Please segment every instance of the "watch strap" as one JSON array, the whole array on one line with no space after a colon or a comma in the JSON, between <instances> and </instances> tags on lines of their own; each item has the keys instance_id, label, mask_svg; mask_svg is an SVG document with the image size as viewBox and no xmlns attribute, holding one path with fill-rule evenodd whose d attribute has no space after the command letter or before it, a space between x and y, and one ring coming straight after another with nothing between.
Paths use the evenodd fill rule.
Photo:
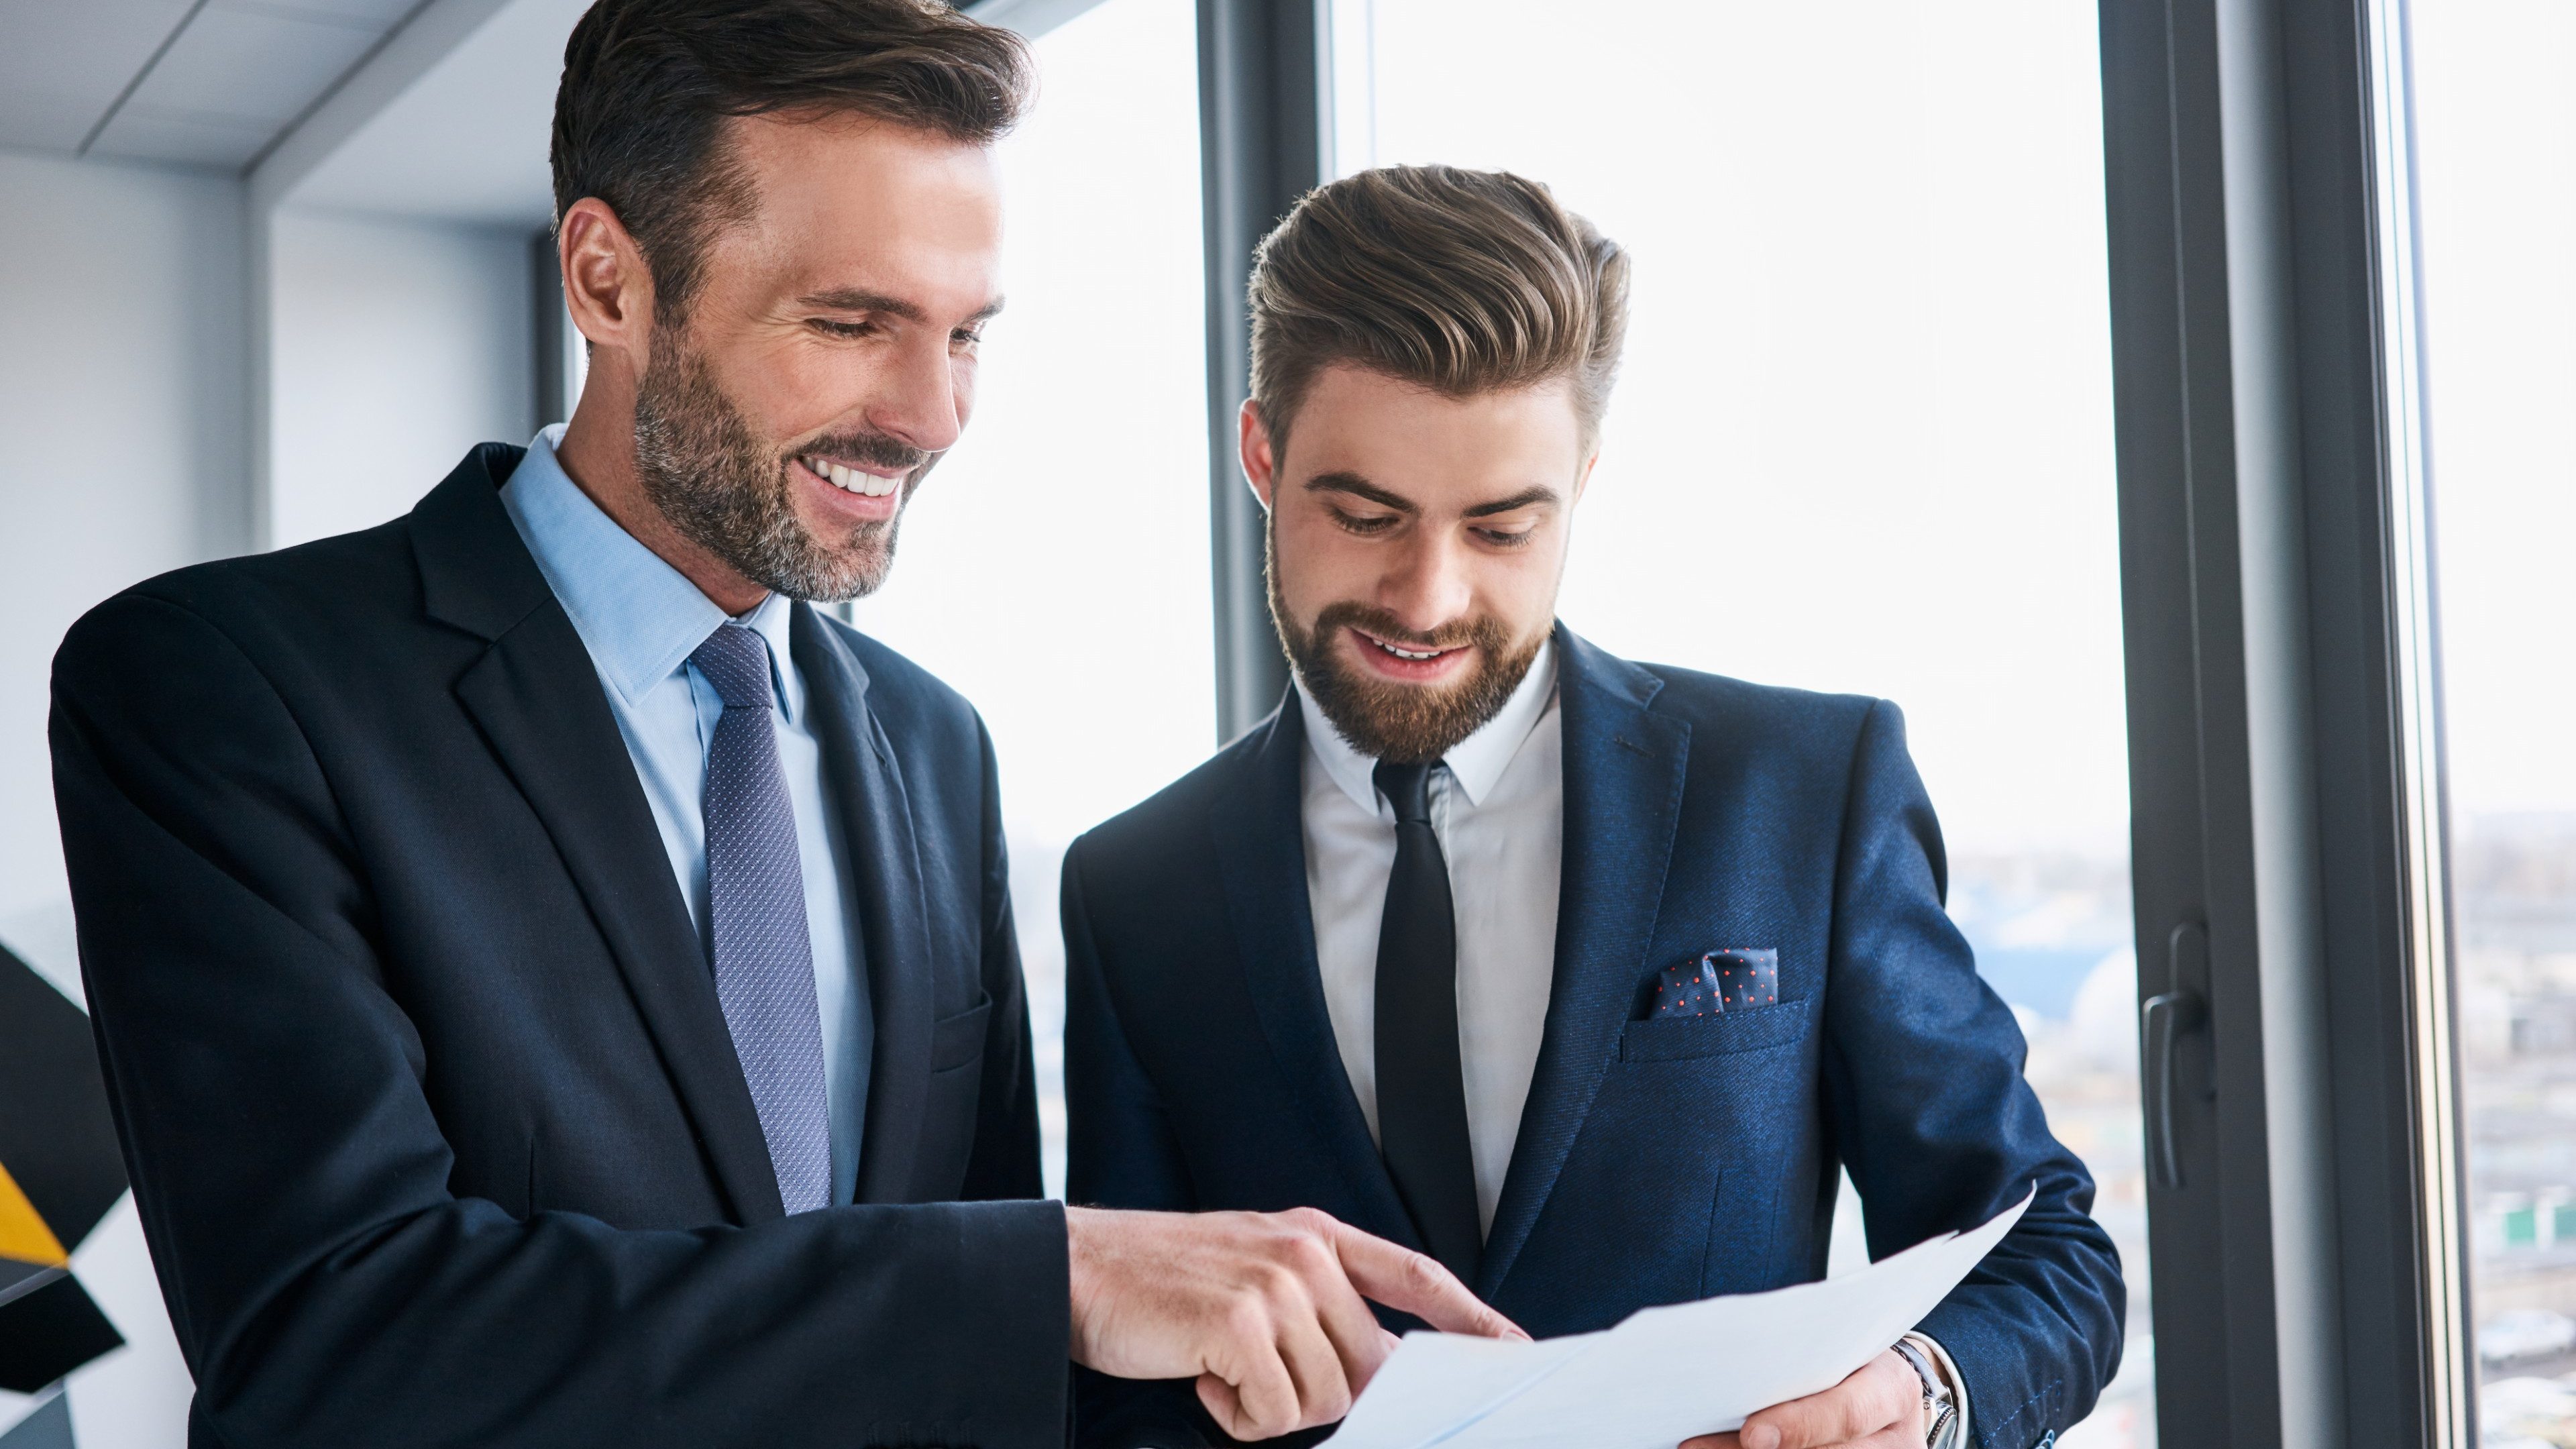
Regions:
<instances>
[{"instance_id":1,"label":"watch strap","mask_svg":"<svg viewBox=\"0 0 2576 1449\"><path fill-rule=\"evenodd\" d=\"M1957 1407L1950 1386L1917 1344L1901 1338L1892 1348L1916 1373L1921 1384L1925 1419L1925 1443L1928 1449L1951 1449L1958 1421Z\"/></svg>"}]
</instances>

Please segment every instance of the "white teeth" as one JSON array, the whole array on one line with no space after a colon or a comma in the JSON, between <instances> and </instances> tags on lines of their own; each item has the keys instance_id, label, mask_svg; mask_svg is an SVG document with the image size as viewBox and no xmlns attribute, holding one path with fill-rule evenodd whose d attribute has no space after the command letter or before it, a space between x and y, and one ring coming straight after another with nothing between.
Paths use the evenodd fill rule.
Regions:
<instances>
[{"instance_id":1,"label":"white teeth","mask_svg":"<svg viewBox=\"0 0 2576 1449\"><path fill-rule=\"evenodd\" d=\"M884 496L895 491L899 479L880 477L821 459L807 459L806 464L810 470L843 490L870 497Z\"/></svg>"},{"instance_id":2,"label":"white teeth","mask_svg":"<svg viewBox=\"0 0 2576 1449\"><path fill-rule=\"evenodd\" d=\"M1409 660L1420 661L1436 658L1442 651L1437 650L1421 652L1410 651L1372 639L1381 649L1397 657Z\"/></svg>"}]
</instances>

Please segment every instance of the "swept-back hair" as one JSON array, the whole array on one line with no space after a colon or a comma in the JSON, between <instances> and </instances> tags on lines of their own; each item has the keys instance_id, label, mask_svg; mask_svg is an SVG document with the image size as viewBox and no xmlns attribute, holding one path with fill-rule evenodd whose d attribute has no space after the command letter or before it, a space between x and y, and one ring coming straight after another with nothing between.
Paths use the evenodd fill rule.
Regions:
<instances>
[{"instance_id":1,"label":"swept-back hair","mask_svg":"<svg viewBox=\"0 0 2576 1449\"><path fill-rule=\"evenodd\" d=\"M1568 378L1588 445L1597 438L1625 338L1629 268L1626 252L1556 200L1546 186L1516 175L1437 165L1371 169L1313 190L1261 244L1250 283L1252 397L1275 448L1284 449L1293 418L1319 370L1347 363L1457 398Z\"/></svg>"}]
</instances>

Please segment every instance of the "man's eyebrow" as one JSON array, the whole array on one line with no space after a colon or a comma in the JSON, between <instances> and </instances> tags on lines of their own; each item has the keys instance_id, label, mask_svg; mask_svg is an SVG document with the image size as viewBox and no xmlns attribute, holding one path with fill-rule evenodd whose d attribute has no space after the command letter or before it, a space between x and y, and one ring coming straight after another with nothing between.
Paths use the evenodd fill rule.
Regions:
<instances>
[{"instance_id":1,"label":"man's eyebrow","mask_svg":"<svg viewBox=\"0 0 2576 1449\"><path fill-rule=\"evenodd\" d=\"M918 304L888 295L856 288L838 288L806 295L798 300L799 307L839 311L882 313L915 324L925 323L928 315ZM1005 300L998 295L964 321L963 326L974 326L986 322L1002 310Z\"/></svg>"},{"instance_id":2,"label":"man's eyebrow","mask_svg":"<svg viewBox=\"0 0 2576 1449\"><path fill-rule=\"evenodd\" d=\"M799 299L798 306L828 310L883 313L918 324L926 320L926 312L917 304L888 295L857 288L837 288L809 294Z\"/></svg>"},{"instance_id":3,"label":"man's eyebrow","mask_svg":"<svg viewBox=\"0 0 2576 1449\"><path fill-rule=\"evenodd\" d=\"M1310 492L1332 491L1350 494L1406 514L1419 513L1418 507L1410 501L1370 482L1360 475L1347 471L1334 471L1320 474L1307 481L1304 486Z\"/></svg>"},{"instance_id":4,"label":"man's eyebrow","mask_svg":"<svg viewBox=\"0 0 2576 1449\"><path fill-rule=\"evenodd\" d=\"M1473 506L1464 510L1464 517L1475 518L1486 517L1544 504L1553 504L1559 501L1560 495L1555 489L1542 485L1534 485L1505 498Z\"/></svg>"}]
</instances>

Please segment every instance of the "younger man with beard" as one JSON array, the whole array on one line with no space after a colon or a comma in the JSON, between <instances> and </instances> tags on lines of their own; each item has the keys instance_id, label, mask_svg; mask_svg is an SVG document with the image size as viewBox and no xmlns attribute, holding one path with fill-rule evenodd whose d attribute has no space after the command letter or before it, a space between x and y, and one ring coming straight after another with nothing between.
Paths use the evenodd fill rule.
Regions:
<instances>
[{"instance_id":1,"label":"younger man with beard","mask_svg":"<svg viewBox=\"0 0 2576 1449\"><path fill-rule=\"evenodd\" d=\"M2037 1187L2030 1209L1985 1264L1900 1342L1838 1386L1695 1444L1763 1449L2043 1444L2088 1411L2120 1355L2123 1286L2082 1165L2053 1138L2021 1073L2022 1038L1943 910L1943 847L1891 704L1763 687L1610 657L1551 619L1625 324L1627 258L1539 186L1510 175L1401 167L1364 173L1313 192L1264 244L1253 281L1253 396L1241 415L1241 464L1268 511L1270 605L1296 679L1280 710L1182 781L1076 842L1063 867L1071 1200L1172 1210L1314 1208L1434 1255L1499 1309L1541 1336L1602 1328L1648 1305L1774 1288L1823 1276L1838 1166L1849 1168L1879 1254L1980 1223ZM1078 1395L1083 1443L1174 1449L1224 1440L1180 1392L1092 1379ZM1741 585L1742 560L1711 556L1711 588Z\"/></svg>"},{"instance_id":2,"label":"younger man with beard","mask_svg":"<svg viewBox=\"0 0 2576 1449\"><path fill-rule=\"evenodd\" d=\"M1239 1433L1276 1433L1337 1418L1388 1348L1361 1291L1475 1331L1510 1331L1434 1264L1316 1214L1119 1214L1039 1201L1036 1113L991 749L973 709L914 665L807 606L871 590L890 567L899 510L965 423L999 247L990 141L1015 118L1027 80L1019 43L932 0L600 0L570 38L553 149L564 289L593 361L574 419L526 448L480 445L408 516L364 533L173 573L109 600L76 625L56 661L52 744L85 980L142 1220L195 1387L192 1445L1062 1446L1069 1358L1112 1374L1200 1376L1205 1403Z\"/></svg>"}]
</instances>

